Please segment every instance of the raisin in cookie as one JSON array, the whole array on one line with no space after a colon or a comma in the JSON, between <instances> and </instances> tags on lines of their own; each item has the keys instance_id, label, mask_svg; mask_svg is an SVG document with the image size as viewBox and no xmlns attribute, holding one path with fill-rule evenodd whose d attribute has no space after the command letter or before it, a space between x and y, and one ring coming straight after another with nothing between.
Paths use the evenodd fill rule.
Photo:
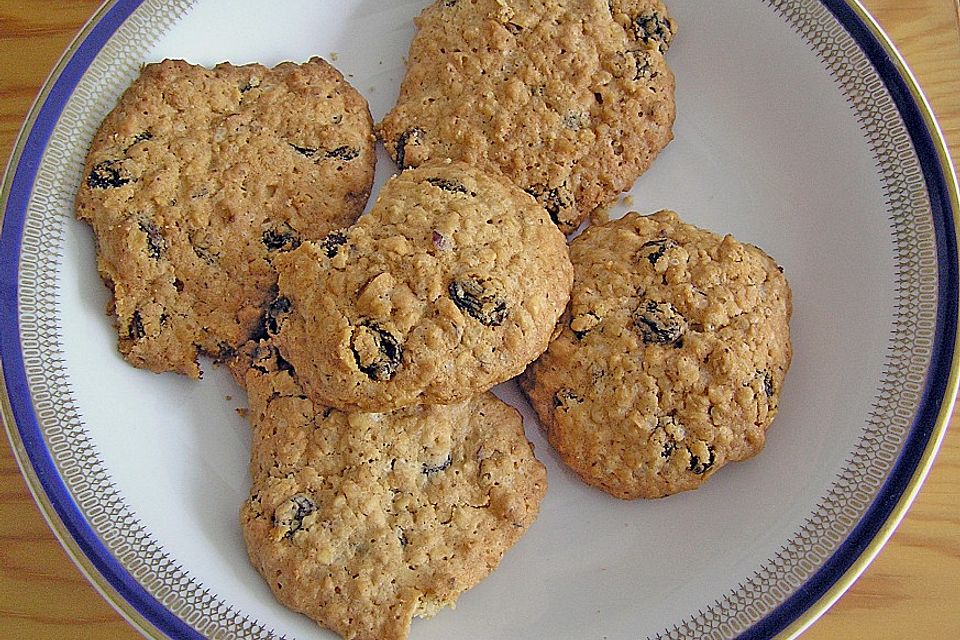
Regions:
<instances>
[{"instance_id":1,"label":"raisin in cookie","mask_svg":"<svg viewBox=\"0 0 960 640\"><path fill-rule=\"evenodd\" d=\"M407 171L390 179L371 210L351 228L331 234L321 242L304 242L298 249L278 258L279 296L270 306L266 324L270 335L275 333L282 355L296 368L309 395L317 402L346 410L386 411L413 404L445 404L458 402L518 374L544 350L568 300L573 274L564 237L533 198L504 179L463 164L447 162Z\"/></svg>"},{"instance_id":2,"label":"raisin in cookie","mask_svg":"<svg viewBox=\"0 0 960 640\"><path fill-rule=\"evenodd\" d=\"M663 59L677 28L660 0L437 0L416 19L417 33L408 56L407 70L396 106L379 124L379 135L400 168L419 165L427 159L453 158L476 164L490 162L539 200L566 234L573 231L592 210L610 203L620 192L629 189L671 139L675 115L674 76Z\"/></svg>"},{"instance_id":3,"label":"raisin in cookie","mask_svg":"<svg viewBox=\"0 0 960 640\"><path fill-rule=\"evenodd\" d=\"M430 617L489 574L535 519L547 486L546 472L526 438L518 412L486 392L458 405L410 407L392 414L348 414L315 404L305 397L297 376L268 343L250 344L232 366L249 392L249 416L253 426L250 496L241 509L241 525L251 561L270 586L279 601L348 639L387 640L406 638L413 616Z\"/></svg>"},{"instance_id":4,"label":"raisin in cookie","mask_svg":"<svg viewBox=\"0 0 960 640\"><path fill-rule=\"evenodd\" d=\"M256 333L266 304L275 296L276 276L271 264L275 256L354 221L366 204L373 180L375 157L372 119L365 100L326 62L317 57L304 64L283 63L276 67L219 65L210 69L170 60L148 65L103 122L92 143L76 201L77 216L92 224L97 239L99 272L112 291L120 351L133 365L159 372L170 370L199 377L198 352L218 356L240 345Z\"/></svg>"},{"instance_id":5,"label":"raisin in cookie","mask_svg":"<svg viewBox=\"0 0 960 640\"><path fill-rule=\"evenodd\" d=\"M763 449L766 430L776 414L780 391L791 360L790 334L791 292L777 264L756 247L685 224L673 212L663 211L647 217L632 213L621 219L590 228L570 245L576 278L569 309L561 321L562 329L545 354L525 372L520 384L536 409L548 438L565 462L587 482L619 498L656 497L696 488L725 463L749 458Z\"/></svg>"}]
</instances>

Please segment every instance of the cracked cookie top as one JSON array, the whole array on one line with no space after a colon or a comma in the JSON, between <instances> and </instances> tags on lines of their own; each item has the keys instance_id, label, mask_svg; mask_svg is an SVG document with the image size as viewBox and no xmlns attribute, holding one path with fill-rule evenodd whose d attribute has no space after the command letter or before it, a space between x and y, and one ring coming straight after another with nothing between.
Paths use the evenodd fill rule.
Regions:
<instances>
[{"instance_id":1,"label":"cracked cookie top","mask_svg":"<svg viewBox=\"0 0 960 640\"><path fill-rule=\"evenodd\" d=\"M631 213L619 220L588 228L570 247L576 276L570 304L559 326L563 327L545 354L526 371L520 383L536 409L548 438L566 463L586 481L620 498L657 497L695 488L726 463L751 457L763 448L766 430L776 414L782 385L791 360L789 325L792 293L778 265L758 248L684 223L674 212L664 211L648 216Z\"/></svg>"},{"instance_id":2,"label":"cracked cookie top","mask_svg":"<svg viewBox=\"0 0 960 640\"><path fill-rule=\"evenodd\" d=\"M488 392L456 405L411 407L391 414L344 413L312 402L305 394L296 373L267 341L248 344L230 366L249 392L249 416L253 429L250 496L241 509L241 525L251 561L283 604L347 638L389 640L406 638L413 616L430 617L494 570L504 554L535 520L547 486L545 470L526 439L519 413Z\"/></svg>"},{"instance_id":3,"label":"cracked cookie top","mask_svg":"<svg viewBox=\"0 0 960 640\"><path fill-rule=\"evenodd\" d=\"M677 29L661 0L437 0L416 19L417 33L411 46L397 104L378 126L379 136L401 169L435 159L453 158L475 164L490 163L539 200L564 232L570 234L593 209L606 205L632 185L671 140L675 115L674 76L663 60Z\"/></svg>"},{"instance_id":4,"label":"cracked cookie top","mask_svg":"<svg viewBox=\"0 0 960 640\"><path fill-rule=\"evenodd\" d=\"M275 256L353 222L362 211L370 194L375 164L373 124L366 102L326 61L316 57L305 64L283 63L272 69L257 65L233 66L225 63L211 69L171 60L147 66L103 122L92 143L76 200L76 215L92 224L97 240L99 273L112 291L121 354L137 367L199 376L198 353L222 357L257 333L266 305L275 295L276 275L270 264Z\"/></svg>"},{"instance_id":5,"label":"cracked cookie top","mask_svg":"<svg viewBox=\"0 0 960 640\"><path fill-rule=\"evenodd\" d=\"M298 249L278 258L279 296L272 306L280 310L268 318L283 356L297 369L307 392L315 401L345 410L385 411L413 404L458 402L518 374L545 349L568 299L573 272L565 239L534 199L504 179L458 162L426 165L391 178L380 194L372 210L352 227L331 234L319 242L304 242Z\"/></svg>"}]
</instances>

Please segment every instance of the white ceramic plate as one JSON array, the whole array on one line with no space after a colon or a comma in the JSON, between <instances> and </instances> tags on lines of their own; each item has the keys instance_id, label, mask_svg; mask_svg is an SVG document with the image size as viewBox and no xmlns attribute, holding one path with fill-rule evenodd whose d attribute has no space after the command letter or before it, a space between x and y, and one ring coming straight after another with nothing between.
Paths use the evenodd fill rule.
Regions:
<instances>
[{"instance_id":1,"label":"white ceramic plate","mask_svg":"<svg viewBox=\"0 0 960 640\"><path fill-rule=\"evenodd\" d=\"M692 222L758 245L779 260L794 288L794 358L764 454L722 470L700 490L658 501L620 502L579 482L559 464L514 384L502 385L497 393L524 411L528 433L549 470L551 485L539 519L493 575L432 620L413 623L412 638L682 638L790 635L811 622L863 569L889 535L919 486L943 433L957 387L956 185L943 144L922 97L889 43L853 0L712 0L671 0L681 30L667 57L679 81L676 139L633 188L631 208L646 212L671 207ZM333 636L278 605L246 559L236 515L247 490L248 427L235 412L244 396L223 371L208 364L203 382L131 369L117 354L114 329L103 311L108 294L96 275L90 229L72 219L72 203L87 146L100 121L143 63L173 56L201 64L300 61L317 54L331 59L369 100L375 118L383 117L397 94L415 17L425 0L304 0L269 3L252 0L125 0L105 5L54 71L24 129L5 182L0 260L5 423L25 473L53 527L89 578L121 612L148 635L307 639ZM381 153L378 186L394 165Z\"/></svg>"}]
</instances>

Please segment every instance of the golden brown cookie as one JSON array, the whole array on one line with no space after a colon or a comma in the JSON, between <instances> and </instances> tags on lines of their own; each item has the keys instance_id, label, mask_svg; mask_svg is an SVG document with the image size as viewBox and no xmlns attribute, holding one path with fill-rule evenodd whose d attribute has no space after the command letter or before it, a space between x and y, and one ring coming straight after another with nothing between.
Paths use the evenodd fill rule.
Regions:
<instances>
[{"instance_id":1,"label":"golden brown cookie","mask_svg":"<svg viewBox=\"0 0 960 640\"><path fill-rule=\"evenodd\" d=\"M386 183L371 211L349 229L333 233L321 242L304 242L299 248L278 258L279 296L270 306L267 324L285 358L295 367L307 392L316 402L346 410L386 411L413 404L447 404L461 401L517 375L545 349L569 296L573 272L565 239L534 199L504 179L460 163L441 163L403 172Z\"/></svg>"},{"instance_id":2,"label":"golden brown cookie","mask_svg":"<svg viewBox=\"0 0 960 640\"><path fill-rule=\"evenodd\" d=\"M112 292L121 353L134 365L159 372L170 370L199 377L198 353L221 356L255 335L266 305L275 295L276 275L271 265L275 256L353 222L365 206L372 183L375 159L372 120L365 100L326 62L316 57L305 64L283 63L276 67L219 65L212 70L173 60L148 65L103 122L92 143L76 201L77 216L91 223L97 238L99 272Z\"/></svg>"},{"instance_id":3,"label":"golden brown cookie","mask_svg":"<svg viewBox=\"0 0 960 640\"><path fill-rule=\"evenodd\" d=\"M248 345L233 366L248 390L253 436L251 495L241 509L241 525L251 560L281 603L349 639L390 640L406 638L413 616L430 617L489 574L535 519L547 486L545 467L534 457L518 412L486 392L458 405L407 408L392 414L348 414L315 404L305 397L297 376L266 342Z\"/></svg>"},{"instance_id":4,"label":"golden brown cookie","mask_svg":"<svg viewBox=\"0 0 960 640\"><path fill-rule=\"evenodd\" d=\"M778 265L760 249L682 222L674 212L664 211L645 217L633 212L621 219L587 229L570 247L576 276L569 309L561 321L562 329L545 354L525 372L520 384L534 406L549 440L563 459L585 481L619 498L656 497L696 488L727 462L747 459L763 449L765 434L777 411L779 396L792 355L789 328L792 293Z\"/></svg>"},{"instance_id":5,"label":"golden brown cookie","mask_svg":"<svg viewBox=\"0 0 960 640\"><path fill-rule=\"evenodd\" d=\"M574 230L595 208L609 204L619 193L629 189L671 139L675 114L674 77L663 59L677 29L661 0L437 0L416 19L417 33L409 51L407 69L396 106L379 124L379 136L401 169L433 159L453 158L475 164L491 163L540 201L566 234Z\"/></svg>"}]
</instances>

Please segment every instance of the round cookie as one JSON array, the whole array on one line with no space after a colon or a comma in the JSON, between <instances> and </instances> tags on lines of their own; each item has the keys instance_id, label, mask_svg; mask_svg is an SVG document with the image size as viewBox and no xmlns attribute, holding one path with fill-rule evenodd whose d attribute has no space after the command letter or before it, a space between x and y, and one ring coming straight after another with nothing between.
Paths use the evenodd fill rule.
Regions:
<instances>
[{"instance_id":1,"label":"round cookie","mask_svg":"<svg viewBox=\"0 0 960 640\"><path fill-rule=\"evenodd\" d=\"M266 305L275 296L276 276L271 264L275 256L355 221L369 197L375 166L373 123L366 101L326 62L317 57L304 64L284 63L276 67L219 65L211 70L172 59L147 66L103 122L92 143L76 199L76 215L92 224L97 240L99 273L112 291L121 354L134 365L159 372L171 370L199 378L198 353L222 357L257 333Z\"/></svg>"},{"instance_id":2,"label":"round cookie","mask_svg":"<svg viewBox=\"0 0 960 640\"><path fill-rule=\"evenodd\" d=\"M658 497L696 488L727 462L747 459L762 450L766 431L777 411L779 396L792 355L788 324L792 308L790 289L777 263L757 248L682 222L674 212L663 211L647 217L634 213L599 226L591 226L570 245L576 278L569 308L561 322L562 329L545 354L525 372L520 384L535 408L548 438L565 462L585 481L619 498Z\"/></svg>"},{"instance_id":3,"label":"round cookie","mask_svg":"<svg viewBox=\"0 0 960 640\"><path fill-rule=\"evenodd\" d=\"M629 189L671 139L675 112L675 78L663 59L677 29L661 0L515 0L437 0L416 19L417 33L412 44L397 104L378 126L378 134L401 169L433 159L454 158L476 165L490 162L541 202L564 232L571 233L593 209L609 204L621 192Z\"/></svg>"},{"instance_id":4,"label":"round cookie","mask_svg":"<svg viewBox=\"0 0 960 640\"><path fill-rule=\"evenodd\" d=\"M263 341L245 349L239 372L249 393L249 416L253 426L250 496L241 509L241 525L251 561L270 586L279 602L349 639L388 640L407 638L412 616L431 617L495 569L504 554L535 520L547 486L545 467L534 457L518 412L487 392L458 405L411 407L392 414L348 414L316 405L304 396L297 376Z\"/></svg>"},{"instance_id":5,"label":"round cookie","mask_svg":"<svg viewBox=\"0 0 960 640\"><path fill-rule=\"evenodd\" d=\"M446 162L406 171L387 182L371 211L349 229L333 233L321 242L305 242L296 250L277 258L279 296L270 308L267 324L283 355L299 372L305 389L314 401L344 410L387 411L413 404L445 404L457 402L517 375L545 349L568 300L573 274L565 239L536 201L500 176L490 175L461 163Z\"/></svg>"}]
</instances>

